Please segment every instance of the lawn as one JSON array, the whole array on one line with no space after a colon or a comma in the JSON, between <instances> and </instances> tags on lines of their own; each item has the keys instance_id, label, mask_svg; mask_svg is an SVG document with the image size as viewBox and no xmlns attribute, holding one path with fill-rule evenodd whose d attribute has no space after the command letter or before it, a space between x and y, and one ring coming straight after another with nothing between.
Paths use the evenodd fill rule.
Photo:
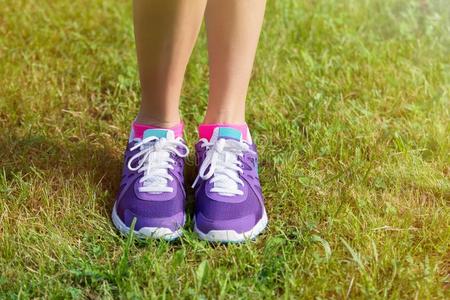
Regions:
<instances>
[{"instance_id":1,"label":"lawn","mask_svg":"<svg viewBox=\"0 0 450 300\"><path fill-rule=\"evenodd\" d=\"M269 1L249 95L247 117L260 152L260 170L270 223L264 234L255 241L239 245L215 245L200 241L192 231L192 220L188 222L183 238L175 243L154 240L140 241L121 237L112 226L110 214L120 178L122 159L131 121L137 113L139 94L131 13L131 0L30 1L3 0L0 6L0 298L196 298L249 299L274 298L448 299L450 294L450 7L445 0L372 0L357 1L297 0ZM202 31L188 67L181 109L191 150L206 106L208 73L205 35ZM188 158L187 182L192 183L195 175L192 155ZM189 187L190 212L192 216L193 196Z\"/></svg>"}]
</instances>

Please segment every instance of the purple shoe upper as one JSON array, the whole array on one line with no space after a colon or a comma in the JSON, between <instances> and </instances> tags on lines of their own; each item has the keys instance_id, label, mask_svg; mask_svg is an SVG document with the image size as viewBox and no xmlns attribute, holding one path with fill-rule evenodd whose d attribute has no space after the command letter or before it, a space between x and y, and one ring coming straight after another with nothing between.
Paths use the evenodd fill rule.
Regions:
<instances>
[{"instance_id":1,"label":"purple shoe upper","mask_svg":"<svg viewBox=\"0 0 450 300\"><path fill-rule=\"evenodd\" d=\"M135 139L130 141L125 151L123 171L116 204L117 215L126 226L130 227L134 218L136 218L135 231L144 227L168 228L174 232L184 225L184 213L186 196L184 186L184 157L188 152L183 140L174 138L171 130L159 130L149 129L144 132L143 140Z\"/></svg>"},{"instance_id":2,"label":"purple shoe upper","mask_svg":"<svg viewBox=\"0 0 450 300\"><path fill-rule=\"evenodd\" d=\"M206 234L212 230L233 230L240 234L251 230L263 216L264 210L264 201L258 175L258 160L256 146L241 140L241 133L237 130L226 127L218 127L215 131L210 141L202 140L196 144L197 164L199 168L199 175L195 184L195 220L197 229Z\"/></svg>"}]
</instances>

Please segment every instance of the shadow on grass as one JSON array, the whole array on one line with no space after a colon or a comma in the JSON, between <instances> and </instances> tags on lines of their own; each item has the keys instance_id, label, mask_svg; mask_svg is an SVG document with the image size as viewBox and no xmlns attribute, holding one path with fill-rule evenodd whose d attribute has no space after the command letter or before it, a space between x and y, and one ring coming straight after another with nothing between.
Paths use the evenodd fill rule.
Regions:
<instances>
[{"instance_id":1,"label":"shadow on grass","mask_svg":"<svg viewBox=\"0 0 450 300\"><path fill-rule=\"evenodd\" d=\"M109 200L98 203L102 214L107 213L109 217L118 188L122 163L122 156L112 149L110 145L89 142L83 140L73 141L53 138L41 135L16 136L12 131L0 136L0 154L1 170L6 174L6 181L16 176L30 176L37 177L41 180L49 180L62 184L72 184L74 179L80 176L85 176L91 185L110 195Z\"/></svg>"}]
</instances>

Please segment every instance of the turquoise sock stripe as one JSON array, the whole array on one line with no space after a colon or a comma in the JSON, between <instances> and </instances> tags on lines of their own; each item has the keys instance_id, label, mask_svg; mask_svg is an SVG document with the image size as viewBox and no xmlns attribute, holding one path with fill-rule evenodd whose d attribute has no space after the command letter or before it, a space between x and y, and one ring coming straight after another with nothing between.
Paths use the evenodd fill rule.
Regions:
<instances>
[{"instance_id":1,"label":"turquoise sock stripe","mask_svg":"<svg viewBox=\"0 0 450 300\"><path fill-rule=\"evenodd\" d=\"M229 127L220 127L219 130L219 137L226 137L235 139L240 140L242 135L240 131L236 129Z\"/></svg>"},{"instance_id":2,"label":"turquoise sock stripe","mask_svg":"<svg viewBox=\"0 0 450 300\"><path fill-rule=\"evenodd\" d=\"M143 135L143 139L154 136L155 137L162 138L166 138L167 136L167 130L161 129L148 129L146 130L145 130Z\"/></svg>"}]
</instances>

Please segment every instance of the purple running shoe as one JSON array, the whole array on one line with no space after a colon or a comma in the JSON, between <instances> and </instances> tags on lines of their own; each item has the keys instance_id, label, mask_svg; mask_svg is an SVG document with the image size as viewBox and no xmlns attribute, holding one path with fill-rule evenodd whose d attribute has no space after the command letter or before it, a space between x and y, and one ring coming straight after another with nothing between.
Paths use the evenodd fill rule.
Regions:
<instances>
[{"instance_id":1,"label":"purple running shoe","mask_svg":"<svg viewBox=\"0 0 450 300\"><path fill-rule=\"evenodd\" d=\"M195 191L195 231L201 239L217 242L242 242L254 238L264 230L268 221L258 175L258 162L256 146L250 141L243 141L241 131L228 127L216 127L210 141L202 138L196 145L198 175L194 183Z\"/></svg>"},{"instance_id":2,"label":"purple running shoe","mask_svg":"<svg viewBox=\"0 0 450 300\"><path fill-rule=\"evenodd\" d=\"M184 186L184 159L188 154L188 149L181 137L175 138L173 131L164 129L148 129L144 131L143 138L135 138L132 131L125 154L123 172L120 188L112 213L112 220L117 229L124 234L128 234L134 218L136 218L134 230L135 236L158 238L169 240L175 239L182 235L182 228L185 222L185 202L186 196Z\"/></svg>"}]
</instances>

